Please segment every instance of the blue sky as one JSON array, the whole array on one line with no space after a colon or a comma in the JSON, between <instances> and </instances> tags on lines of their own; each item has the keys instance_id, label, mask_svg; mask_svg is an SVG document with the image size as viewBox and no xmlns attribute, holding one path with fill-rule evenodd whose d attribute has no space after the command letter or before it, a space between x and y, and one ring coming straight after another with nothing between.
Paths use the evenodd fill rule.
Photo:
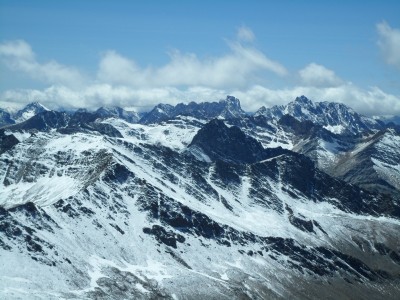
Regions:
<instances>
[{"instance_id":1,"label":"blue sky","mask_svg":"<svg viewBox=\"0 0 400 300\"><path fill-rule=\"evenodd\" d=\"M172 103L191 101L214 101L231 94L237 96L246 110L253 111L263 105L285 104L301 93L316 101L335 101L342 102L366 114L400 114L400 1L159 1L0 1L0 107L17 107L32 101L39 101L52 108L95 107L103 105L119 105L144 110L160 102Z\"/></svg>"}]
</instances>

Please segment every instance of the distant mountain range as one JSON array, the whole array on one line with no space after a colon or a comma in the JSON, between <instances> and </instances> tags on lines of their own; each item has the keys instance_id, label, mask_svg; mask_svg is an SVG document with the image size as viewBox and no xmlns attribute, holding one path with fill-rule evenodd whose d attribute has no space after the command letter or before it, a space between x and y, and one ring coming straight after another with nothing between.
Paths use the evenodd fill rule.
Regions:
<instances>
[{"instance_id":1,"label":"distant mountain range","mask_svg":"<svg viewBox=\"0 0 400 300\"><path fill-rule=\"evenodd\" d=\"M8 299L342 299L400 299L400 127L393 122L386 122L363 116L343 104L328 102L314 102L302 95L286 105L260 108L255 114L244 112L237 97L229 96L222 101L172 105L160 104L142 115L116 107L103 107L91 112L83 108L73 112L52 111L35 102L14 114L0 109L0 297Z\"/></svg>"},{"instance_id":2,"label":"distant mountain range","mask_svg":"<svg viewBox=\"0 0 400 300\"><path fill-rule=\"evenodd\" d=\"M328 102L313 102L304 96L299 97L286 105L277 105L270 108L262 107L253 114L247 113L241 108L239 100L232 96L227 96L227 98L218 102L207 102L201 103L191 102L188 104L181 103L174 106L167 104L158 104L151 111L139 114L133 111L127 111L120 107L115 106L111 107L101 107L95 111L90 113L100 118L108 118L113 117L120 118L131 123L150 124L170 120L179 116L186 116L198 119L209 120L214 118L225 119L236 119L245 117L250 115L254 115L254 117L263 116L270 122L277 122L283 115L290 115L300 121L311 121L334 133L343 133L358 134L367 131L384 128L386 124L392 123L395 125L400 125L400 116L384 117L367 117L357 113L353 110L345 105L340 103ZM41 112L50 110L37 102L33 102L17 112L12 113L0 108L0 127L22 122ZM78 112L90 112L85 109L79 109Z\"/></svg>"}]
</instances>

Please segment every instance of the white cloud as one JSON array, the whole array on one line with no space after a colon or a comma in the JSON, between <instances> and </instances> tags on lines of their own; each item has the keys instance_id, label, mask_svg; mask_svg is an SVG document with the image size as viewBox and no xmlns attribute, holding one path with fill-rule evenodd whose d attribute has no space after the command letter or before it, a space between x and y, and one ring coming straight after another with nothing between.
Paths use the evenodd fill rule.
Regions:
<instances>
[{"instance_id":1,"label":"white cloud","mask_svg":"<svg viewBox=\"0 0 400 300\"><path fill-rule=\"evenodd\" d=\"M1 56L12 57L22 60L29 61L34 61L35 57L35 56L29 44L22 40L17 40L13 41L7 42L0 44L0 54Z\"/></svg>"},{"instance_id":2,"label":"white cloud","mask_svg":"<svg viewBox=\"0 0 400 300\"><path fill-rule=\"evenodd\" d=\"M84 81L84 77L77 69L62 65L54 61L50 61L42 64L36 60L34 52L29 44L22 40L18 40L14 41L11 41L0 44L0 60L13 71L19 71L24 73L36 80L42 81L53 84L77 85L82 83Z\"/></svg>"},{"instance_id":3,"label":"white cloud","mask_svg":"<svg viewBox=\"0 0 400 300\"><path fill-rule=\"evenodd\" d=\"M255 40L255 36L251 29L245 26L241 26L238 30L237 35L237 37L239 41L248 42L252 42Z\"/></svg>"},{"instance_id":4,"label":"white cloud","mask_svg":"<svg viewBox=\"0 0 400 300\"><path fill-rule=\"evenodd\" d=\"M97 75L98 79L102 82L113 83L120 83L136 85L144 85L149 78L149 77L146 71L138 67L135 62L124 57L114 51L107 51L102 57L99 64L99 69Z\"/></svg>"},{"instance_id":5,"label":"white cloud","mask_svg":"<svg viewBox=\"0 0 400 300\"><path fill-rule=\"evenodd\" d=\"M392 65L400 69L400 30L395 28L391 28L386 22L381 22L376 25L379 36L378 44L381 50L385 60L387 64Z\"/></svg>"},{"instance_id":6,"label":"white cloud","mask_svg":"<svg viewBox=\"0 0 400 300\"><path fill-rule=\"evenodd\" d=\"M306 86L327 87L333 87L341 85L344 82L340 78L336 76L335 72L321 65L315 63L311 63L298 72L301 80L301 83Z\"/></svg>"},{"instance_id":7,"label":"white cloud","mask_svg":"<svg viewBox=\"0 0 400 300\"><path fill-rule=\"evenodd\" d=\"M127 84L138 87L149 86L153 87L174 86L193 86L202 85L217 88L223 88L237 86L246 86L263 71L269 71L283 77L288 72L281 64L270 59L257 49L250 47L246 47L238 43L229 43L230 53L220 57L210 58L201 60L194 54L183 54L177 50L170 52L170 61L166 64L157 68L140 68L134 61L124 57L114 51L109 51L104 54L100 62L97 77L101 82L108 82L120 84Z\"/></svg>"},{"instance_id":8,"label":"white cloud","mask_svg":"<svg viewBox=\"0 0 400 300\"><path fill-rule=\"evenodd\" d=\"M177 50L169 52L170 61L164 65L157 67L139 67L136 62L119 54L115 51L108 51L103 55L99 64L99 69L97 75L97 79L101 82L105 83L124 84L139 87L192 86L206 86L214 88L224 88L236 86L248 86L258 79L262 78L263 72L267 71L279 76L284 76L288 74L286 68L278 62L272 60L263 53L250 45L242 45L242 41L251 42L255 37L251 30L245 26L238 29L238 41L234 42L228 42L229 51L227 54L217 57L212 57L201 59L195 54L191 53L182 53Z\"/></svg>"},{"instance_id":9,"label":"white cloud","mask_svg":"<svg viewBox=\"0 0 400 300\"><path fill-rule=\"evenodd\" d=\"M182 54L177 51L171 54L171 62L155 71L156 84L177 85L204 85L212 87L222 87L243 86L248 85L257 73L265 70L270 71L280 76L284 76L287 72L285 68L280 64L267 58L264 54L256 49L249 47L245 47L238 43L230 43L231 53L221 57L204 60L199 60L195 54Z\"/></svg>"}]
</instances>

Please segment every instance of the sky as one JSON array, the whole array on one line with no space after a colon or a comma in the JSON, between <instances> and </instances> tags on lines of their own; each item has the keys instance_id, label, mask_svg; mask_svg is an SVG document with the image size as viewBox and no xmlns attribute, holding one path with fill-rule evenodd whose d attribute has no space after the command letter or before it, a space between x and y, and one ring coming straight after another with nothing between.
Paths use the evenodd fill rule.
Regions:
<instances>
[{"instance_id":1,"label":"sky","mask_svg":"<svg viewBox=\"0 0 400 300\"><path fill-rule=\"evenodd\" d=\"M93 108L116 105L141 111L149 110L158 103L176 104L182 102L217 101L231 95L238 97L245 111L256 111L259 107L286 104L302 94L314 101L328 101L341 102L366 115L400 115L400 0L356 1L352 0L322 1L256 1L252 0L210 1L105 1L101 0L37 1L0 0L0 108L18 108L35 100L53 109Z\"/></svg>"}]
</instances>

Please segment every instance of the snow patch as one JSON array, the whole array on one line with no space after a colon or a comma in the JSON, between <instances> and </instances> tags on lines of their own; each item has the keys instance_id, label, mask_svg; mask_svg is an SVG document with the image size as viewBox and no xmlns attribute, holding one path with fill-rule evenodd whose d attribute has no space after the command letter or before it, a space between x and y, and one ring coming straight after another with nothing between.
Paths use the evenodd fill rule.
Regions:
<instances>
[{"instance_id":1,"label":"snow patch","mask_svg":"<svg viewBox=\"0 0 400 300\"><path fill-rule=\"evenodd\" d=\"M39 177L36 182L20 182L6 186L2 186L0 205L1 206L7 209L30 202L32 202L40 206L46 206L54 203L61 199L64 199L74 195L80 190L81 183L77 180L73 178L65 176L58 177L57 175L53 177Z\"/></svg>"},{"instance_id":2,"label":"snow patch","mask_svg":"<svg viewBox=\"0 0 400 300\"><path fill-rule=\"evenodd\" d=\"M24 132L17 131L13 132L6 130L5 133L7 135L13 135L17 138L19 142L23 142L24 141L30 137L31 137L31 133L30 133L23 131Z\"/></svg>"},{"instance_id":3,"label":"snow patch","mask_svg":"<svg viewBox=\"0 0 400 300\"><path fill-rule=\"evenodd\" d=\"M322 127L329 131L335 134L339 134L343 133L346 129L343 125L327 125Z\"/></svg>"}]
</instances>

